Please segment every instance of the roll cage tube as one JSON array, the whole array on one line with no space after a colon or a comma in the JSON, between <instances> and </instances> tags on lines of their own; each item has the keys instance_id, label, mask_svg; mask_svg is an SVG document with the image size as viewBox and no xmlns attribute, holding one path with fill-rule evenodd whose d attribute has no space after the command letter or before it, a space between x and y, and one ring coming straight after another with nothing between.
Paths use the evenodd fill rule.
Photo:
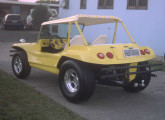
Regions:
<instances>
[{"instance_id":1,"label":"roll cage tube","mask_svg":"<svg viewBox=\"0 0 165 120\"><path fill-rule=\"evenodd\" d=\"M86 46L88 45L88 44L81 30L77 21L75 21L75 25L76 25L79 32Z\"/></svg>"},{"instance_id":2,"label":"roll cage tube","mask_svg":"<svg viewBox=\"0 0 165 120\"><path fill-rule=\"evenodd\" d=\"M127 33L133 44L135 44L135 43L132 37L128 31L126 27L122 21L120 22Z\"/></svg>"},{"instance_id":3,"label":"roll cage tube","mask_svg":"<svg viewBox=\"0 0 165 120\"><path fill-rule=\"evenodd\" d=\"M75 24L83 40L86 46L87 45L89 44L87 43L85 38L83 34L81 29L80 28L78 23L77 22L76 20L75 23ZM68 37L67 48L69 46L70 38L71 30L72 22L69 22L68 31ZM84 26L83 27L84 29Z\"/></svg>"},{"instance_id":4,"label":"roll cage tube","mask_svg":"<svg viewBox=\"0 0 165 120\"><path fill-rule=\"evenodd\" d=\"M116 19L115 24L115 30L113 40L113 45L115 43L117 30L118 21Z\"/></svg>"},{"instance_id":5,"label":"roll cage tube","mask_svg":"<svg viewBox=\"0 0 165 120\"><path fill-rule=\"evenodd\" d=\"M71 28L72 22L69 22L68 33L68 37L67 48L69 46L70 36L71 32Z\"/></svg>"},{"instance_id":6,"label":"roll cage tube","mask_svg":"<svg viewBox=\"0 0 165 120\"><path fill-rule=\"evenodd\" d=\"M121 23L124 29L128 35L131 41L131 42L135 44L135 43L132 37L128 31L126 27L122 21L119 23ZM113 42L111 43L115 44L116 37L117 31L118 21L116 19L115 26L115 31L114 33Z\"/></svg>"}]
</instances>

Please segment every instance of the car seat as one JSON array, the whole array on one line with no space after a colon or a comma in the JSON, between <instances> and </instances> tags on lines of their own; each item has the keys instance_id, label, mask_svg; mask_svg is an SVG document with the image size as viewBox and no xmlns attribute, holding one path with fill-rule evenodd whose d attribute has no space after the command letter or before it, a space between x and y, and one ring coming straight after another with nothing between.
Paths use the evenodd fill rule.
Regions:
<instances>
[{"instance_id":1,"label":"car seat","mask_svg":"<svg viewBox=\"0 0 165 120\"><path fill-rule=\"evenodd\" d=\"M75 45L85 45L83 40L81 36L82 35L77 35L73 37L70 41L70 46Z\"/></svg>"},{"instance_id":2,"label":"car seat","mask_svg":"<svg viewBox=\"0 0 165 120\"><path fill-rule=\"evenodd\" d=\"M107 35L100 35L90 44L93 45L106 44L107 42Z\"/></svg>"}]
</instances>

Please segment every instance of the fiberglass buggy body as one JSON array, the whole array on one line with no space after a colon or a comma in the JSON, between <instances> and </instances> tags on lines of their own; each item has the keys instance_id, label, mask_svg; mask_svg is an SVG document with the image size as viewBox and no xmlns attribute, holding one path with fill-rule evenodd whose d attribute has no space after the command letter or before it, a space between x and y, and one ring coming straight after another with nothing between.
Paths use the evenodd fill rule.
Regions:
<instances>
[{"instance_id":1,"label":"fiberglass buggy body","mask_svg":"<svg viewBox=\"0 0 165 120\"><path fill-rule=\"evenodd\" d=\"M79 15L78 15L67 18L61 19L45 22L42 24L37 43L23 43L13 44L12 47L16 50L12 50L14 53L12 61L12 66L14 74L19 78L23 79L27 77L30 73L32 67L44 70L58 75L60 88L65 98L71 102L75 102L84 101L90 98L90 97L94 91L95 85L97 83L105 85L116 86L122 87L126 90L132 92L138 92L146 88L150 82L151 76L156 76L150 72L161 70L159 69L151 70L151 65L147 61L155 57L154 51L148 47L138 46L134 41L123 23L119 18L112 16ZM91 43L87 42L83 32L84 28L88 26L104 24L111 24L114 23L114 28L113 39L111 44L107 43L107 35L100 35ZM117 44L115 43L117 31L117 27L120 22L129 37L131 42L129 43ZM96 29L92 34L95 34Z\"/></svg>"}]
</instances>

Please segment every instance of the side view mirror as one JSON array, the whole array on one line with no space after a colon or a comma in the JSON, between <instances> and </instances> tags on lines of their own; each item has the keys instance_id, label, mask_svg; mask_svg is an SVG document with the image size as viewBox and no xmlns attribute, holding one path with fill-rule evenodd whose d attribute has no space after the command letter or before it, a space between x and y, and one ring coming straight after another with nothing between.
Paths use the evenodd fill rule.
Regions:
<instances>
[{"instance_id":1,"label":"side view mirror","mask_svg":"<svg viewBox=\"0 0 165 120\"><path fill-rule=\"evenodd\" d=\"M20 39L20 43L25 43L27 41L24 39Z\"/></svg>"}]
</instances>

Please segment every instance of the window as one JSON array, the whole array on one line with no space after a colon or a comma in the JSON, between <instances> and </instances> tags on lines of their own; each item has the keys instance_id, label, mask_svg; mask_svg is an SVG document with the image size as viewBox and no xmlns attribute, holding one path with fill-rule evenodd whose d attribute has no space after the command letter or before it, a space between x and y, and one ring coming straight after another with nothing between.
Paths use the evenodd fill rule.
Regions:
<instances>
[{"instance_id":1,"label":"window","mask_svg":"<svg viewBox=\"0 0 165 120\"><path fill-rule=\"evenodd\" d=\"M69 0L64 0L65 2L64 10L65 9L69 9Z\"/></svg>"},{"instance_id":2,"label":"window","mask_svg":"<svg viewBox=\"0 0 165 120\"><path fill-rule=\"evenodd\" d=\"M12 16L8 16L7 19L8 20L16 20L21 21L21 17L16 15L10 15Z\"/></svg>"},{"instance_id":3,"label":"window","mask_svg":"<svg viewBox=\"0 0 165 120\"><path fill-rule=\"evenodd\" d=\"M148 7L148 0L127 0L127 9L147 9Z\"/></svg>"},{"instance_id":4,"label":"window","mask_svg":"<svg viewBox=\"0 0 165 120\"><path fill-rule=\"evenodd\" d=\"M42 26L40 33L39 39L49 39L50 38L50 34L49 25L46 25Z\"/></svg>"},{"instance_id":5,"label":"window","mask_svg":"<svg viewBox=\"0 0 165 120\"><path fill-rule=\"evenodd\" d=\"M80 0L80 9L86 9L86 0Z\"/></svg>"},{"instance_id":6,"label":"window","mask_svg":"<svg viewBox=\"0 0 165 120\"><path fill-rule=\"evenodd\" d=\"M113 9L113 0L98 0L98 9Z\"/></svg>"},{"instance_id":7,"label":"window","mask_svg":"<svg viewBox=\"0 0 165 120\"><path fill-rule=\"evenodd\" d=\"M50 39L50 37L54 35L58 35L60 37L64 39L67 39L68 35L68 24L50 24L48 25L43 25L40 32L39 39ZM75 24L72 24L71 27L71 32L70 37L72 38L76 35L80 35L80 34ZM79 26L81 30L83 29L83 25L79 25Z\"/></svg>"}]
</instances>

